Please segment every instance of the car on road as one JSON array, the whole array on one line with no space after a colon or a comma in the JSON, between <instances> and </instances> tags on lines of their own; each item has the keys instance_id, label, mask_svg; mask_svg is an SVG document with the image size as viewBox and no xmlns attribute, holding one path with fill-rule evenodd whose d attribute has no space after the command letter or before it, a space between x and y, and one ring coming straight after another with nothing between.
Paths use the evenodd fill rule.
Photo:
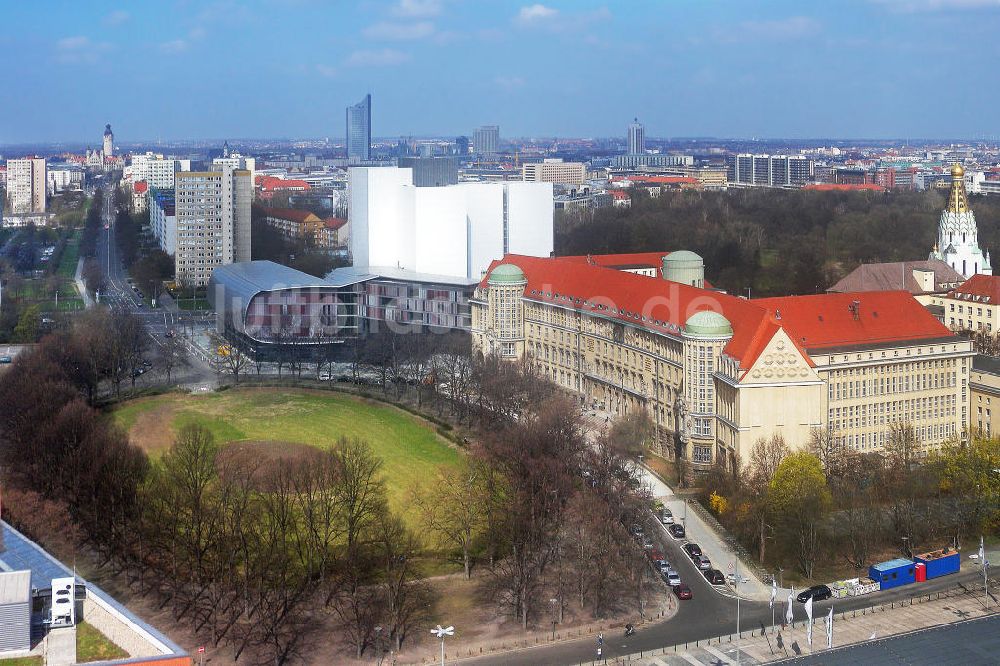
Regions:
<instances>
[{"instance_id":1,"label":"car on road","mask_svg":"<svg viewBox=\"0 0 1000 666\"><path fill-rule=\"evenodd\" d=\"M797 595L797 599L800 603L804 603L811 598L815 601L819 601L831 598L832 592L830 588L826 585L816 585L805 590Z\"/></svg>"},{"instance_id":2,"label":"car on road","mask_svg":"<svg viewBox=\"0 0 1000 666\"><path fill-rule=\"evenodd\" d=\"M683 549L692 560L692 561L696 561L696 558L702 554L702 550L698 544L693 542L688 543L684 544Z\"/></svg>"},{"instance_id":3,"label":"car on road","mask_svg":"<svg viewBox=\"0 0 1000 666\"><path fill-rule=\"evenodd\" d=\"M704 571L712 569L712 564L709 558L703 554L694 558L694 561L698 568Z\"/></svg>"},{"instance_id":4,"label":"car on road","mask_svg":"<svg viewBox=\"0 0 1000 666\"><path fill-rule=\"evenodd\" d=\"M709 583L713 585L725 585L725 577L721 571L715 568L711 568L702 572Z\"/></svg>"},{"instance_id":5,"label":"car on road","mask_svg":"<svg viewBox=\"0 0 1000 666\"><path fill-rule=\"evenodd\" d=\"M693 599L693 594L689 586L685 584L681 583L673 587L673 592L679 599L684 600Z\"/></svg>"},{"instance_id":6,"label":"car on road","mask_svg":"<svg viewBox=\"0 0 1000 666\"><path fill-rule=\"evenodd\" d=\"M174 337L175 333L172 329L168 329L165 333L164 335L166 338L170 338Z\"/></svg>"},{"instance_id":7,"label":"car on road","mask_svg":"<svg viewBox=\"0 0 1000 666\"><path fill-rule=\"evenodd\" d=\"M676 571L668 571L666 578L666 583L672 587L676 587L682 584L681 579L679 575Z\"/></svg>"},{"instance_id":8,"label":"car on road","mask_svg":"<svg viewBox=\"0 0 1000 666\"><path fill-rule=\"evenodd\" d=\"M668 531L673 538L678 539L682 539L686 537L686 533L683 525L677 523L673 523L668 527Z\"/></svg>"},{"instance_id":9,"label":"car on road","mask_svg":"<svg viewBox=\"0 0 1000 666\"><path fill-rule=\"evenodd\" d=\"M0 356L0 364L9 364L13 361L12 357L8 355L3 355L5 356Z\"/></svg>"},{"instance_id":10,"label":"car on road","mask_svg":"<svg viewBox=\"0 0 1000 666\"><path fill-rule=\"evenodd\" d=\"M673 524L673 515L670 509L664 507L661 511L660 518L662 525L669 525Z\"/></svg>"}]
</instances>

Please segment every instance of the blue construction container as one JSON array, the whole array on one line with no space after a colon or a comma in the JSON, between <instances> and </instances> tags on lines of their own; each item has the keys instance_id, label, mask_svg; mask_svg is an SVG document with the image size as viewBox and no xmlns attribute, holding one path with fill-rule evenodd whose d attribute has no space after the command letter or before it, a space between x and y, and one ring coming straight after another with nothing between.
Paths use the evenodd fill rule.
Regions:
<instances>
[{"instance_id":1,"label":"blue construction container","mask_svg":"<svg viewBox=\"0 0 1000 666\"><path fill-rule=\"evenodd\" d=\"M926 566L927 579L931 579L942 576L958 572L960 568L960 555L957 550L950 548L947 548L915 556L915 563L922 563Z\"/></svg>"},{"instance_id":2,"label":"blue construction container","mask_svg":"<svg viewBox=\"0 0 1000 666\"><path fill-rule=\"evenodd\" d=\"M869 570L869 578L880 583L880 589L885 590L915 582L915 570L913 561L901 558L872 565Z\"/></svg>"}]
</instances>

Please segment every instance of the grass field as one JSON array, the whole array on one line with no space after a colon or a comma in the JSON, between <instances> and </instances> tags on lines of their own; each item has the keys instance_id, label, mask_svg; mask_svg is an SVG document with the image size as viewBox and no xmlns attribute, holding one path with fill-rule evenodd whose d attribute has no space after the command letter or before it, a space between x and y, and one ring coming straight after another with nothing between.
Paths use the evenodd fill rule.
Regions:
<instances>
[{"instance_id":1,"label":"grass field","mask_svg":"<svg viewBox=\"0 0 1000 666\"><path fill-rule=\"evenodd\" d=\"M43 656L26 656L28 657L23 657L0 659L0 666L43 666Z\"/></svg>"},{"instance_id":2,"label":"grass field","mask_svg":"<svg viewBox=\"0 0 1000 666\"><path fill-rule=\"evenodd\" d=\"M79 622L76 627L76 641L77 663L84 663L114 659L126 658L130 655L112 642L93 626L85 622Z\"/></svg>"},{"instance_id":3,"label":"grass field","mask_svg":"<svg viewBox=\"0 0 1000 666\"><path fill-rule=\"evenodd\" d=\"M406 492L416 480L425 479L439 466L456 464L461 453L445 439L436 434L432 425L390 405L325 391L262 388L258 389L238 389L203 395L168 394L130 401L113 411L113 418L128 431L133 442L154 456L169 447L180 428L189 423L198 423L209 429L219 442L262 441L295 442L325 448L336 442L340 435L365 439L370 443L375 454L381 458L391 506L402 514L407 516Z\"/></svg>"},{"instance_id":4,"label":"grass field","mask_svg":"<svg viewBox=\"0 0 1000 666\"><path fill-rule=\"evenodd\" d=\"M79 257L79 248L81 240L82 231L76 231L68 240L60 258L60 263L56 272L62 277L71 279L74 277Z\"/></svg>"}]
</instances>

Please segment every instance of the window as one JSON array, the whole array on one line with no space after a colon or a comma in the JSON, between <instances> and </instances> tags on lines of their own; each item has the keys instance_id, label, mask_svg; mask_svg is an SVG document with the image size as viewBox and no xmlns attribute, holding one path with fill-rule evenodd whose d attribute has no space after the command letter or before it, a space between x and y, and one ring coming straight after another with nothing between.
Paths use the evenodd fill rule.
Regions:
<instances>
[{"instance_id":1,"label":"window","mask_svg":"<svg viewBox=\"0 0 1000 666\"><path fill-rule=\"evenodd\" d=\"M695 446L693 449L693 462L698 463L711 463L711 447L705 446Z\"/></svg>"}]
</instances>

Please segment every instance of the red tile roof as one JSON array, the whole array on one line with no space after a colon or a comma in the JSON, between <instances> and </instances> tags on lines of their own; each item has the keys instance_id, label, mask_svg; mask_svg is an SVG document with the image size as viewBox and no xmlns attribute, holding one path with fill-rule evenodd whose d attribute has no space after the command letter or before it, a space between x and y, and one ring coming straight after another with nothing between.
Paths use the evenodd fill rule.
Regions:
<instances>
[{"instance_id":1,"label":"red tile roof","mask_svg":"<svg viewBox=\"0 0 1000 666\"><path fill-rule=\"evenodd\" d=\"M622 190L613 190L609 192L613 198L621 200L630 199L630 197L628 193Z\"/></svg>"},{"instance_id":2,"label":"red tile roof","mask_svg":"<svg viewBox=\"0 0 1000 666\"><path fill-rule=\"evenodd\" d=\"M977 274L967 280L948 294L949 297L994 304L1000 304L1000 276Z\"/></svg>"},{"instance_id":3,"label":"red tile roof","mask_svg":"<svg viewBox=\"0 0 1000 666\"><path fill-rule=\"evenodd\" d=\"M803 190L828 191L875 191L884 192L886 188L880 185L874 183L856 184L846 184L821 183L817 184L810 184L803 186Z\"/></svg>"},{"instance_id":4,"label":"red tile roof","mask_svg":"<svg viewBox=\"0 0 1000 666\"><path fill-rule=\"evenodd\" d=\"M620 254L569 255L555 258L562 260L583 263L588 263L599 266L614 268L637 266L644 266L655 267L659 271L662 267L662 259L670 252L664 251L662 252L628 253Z\"/></svg>"},{"instance_id":5,"label":"red tile roof","mask_svg":"<svg viewBox=\"0 0 1000 666\"><path fill-rule=\"evenodd\" d=\"M270 217L295 222L301 224L311 221L317 221L319 218L309 211L296 209L274 208L264 208L263 210L266 217Z\"/></svg>"},{"instance_id":6,"label":"red tile roof","mask_svg":"<svg viewBox=\"0 0 1000 666\"><path fill-rule=\"evenodd\" d=\"M809 350L911 341L955 336L929 310L904 291L830 293L819 295L778 297L753 300L755 304L766 308L797 343ZM856 317L851 307L854 302L858 303Z\"/></svg>"},{"instance_id":7,"label":"red tile roof","mask_svg":"<svg viewBox=\"0 0 1000 666\"><path fill-rule=\"evenodd\" d=\"M341 228L347 224L347 220L342 218L331 217L324 220L324 226L327 228L336 230Z\"/></svg>"},{"instance_id":8,"label":"red tile roof","mask_svg":"<svg viewBox=\"0 0 1000 666\"><path fill-rule=\"evenodd\" d=\"M257 179L258 184L264 192L288 189L306 190L310 189L309 183L303 180L291 179L285 179L269 176L262 176Z\"/></svg>"},{"instance_id":9,"label":"red tile roof","mask_svg":"<svg viewBox=\"0 0 1000 666\"><path fill-rule=\"evenodd\" d=\"M138 194L142 194L148 192L148 185L146 181L142 180L133 183L133 191Z\"/></svg>"},{"instance_id":10,"label":"red tile roof","mask_svg":"<svg viewBox=\"0 0 1000 666\"><path fill-rule=\"evenodd\" d=\"M905 291L815 295L748 300L726 294L610 269L580 261L507 254L503 259L492 262L487 273L501 263L512 263L521 268L527 279L525 297L609 318L677 337L687 319L697 311L710 310L723 314L732 324L733 336L724 351L739 361L742 369L749 369L778 330L783 328L811 365L804 350L953 337L951 332ZM849 306L856 300L860 303L856 320ZM486 287L488 278L484 277L479 286Z\"/></svg>"}]
</instances>

